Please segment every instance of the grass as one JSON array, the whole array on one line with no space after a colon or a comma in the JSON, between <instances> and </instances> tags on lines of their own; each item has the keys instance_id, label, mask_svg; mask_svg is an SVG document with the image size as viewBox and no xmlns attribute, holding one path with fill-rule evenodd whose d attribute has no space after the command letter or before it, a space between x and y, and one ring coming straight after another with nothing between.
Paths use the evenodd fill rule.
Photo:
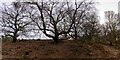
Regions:
<instances>
[{"instance_id":1,"label":"grass","mask_svg":"<svg viewBox=\"0 0 120 60\"><path fill-rule=\"evenodd\" d=\"M44 58L53 58L51 57L58 58L72 58L77 57L75 58L90 57L101 57L102 55L103 59L105 57L109 58L107 57L111 56L109 57L113 56L118 57L114 55L107 51L106 50L107 48L104 47L108 47L113 48L108 50L110 51L111 50L113 49L115 50L118 50L114 48L114 46L105 45L101 43L89 42L84 42L84 43L77 41L79 42L71 41L64 41L64 43L59 44L55 45L57 44L48 44L53 41L30 41L30 44L29 41L17 41L16 43L8 42L3 42L3 57L4 59L7 55L7 58L17 57L22 58L29 58L33 57ZM115 53L113 51L111 52ZM29 51L24 51L27 50ZM15 54L12 54L13 53ZM26 54L27 53L29 54ZM12 55L9 55L10 54Z\"/></svg>"}]
</instances>

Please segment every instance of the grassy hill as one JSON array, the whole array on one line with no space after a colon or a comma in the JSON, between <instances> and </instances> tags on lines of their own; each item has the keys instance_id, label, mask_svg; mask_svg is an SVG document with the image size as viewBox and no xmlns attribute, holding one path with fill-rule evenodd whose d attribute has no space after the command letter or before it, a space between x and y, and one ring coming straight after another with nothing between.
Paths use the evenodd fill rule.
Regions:
<instances>
[{"instance_id":1,"label":"grassy hill","mask_svg":"<svg viewBox=\"0 0 120 60\"><path fill-rule=\"evenodd\" d=\"M52 41L50 40L35 40L37 41L32 40L30 41L17 41L16 43L8 42L10 41L6 42L3 42L2 47L3 58L116 58L120 57L120 47L116 46L112 46L105 44L104 44L97 42L82 42L74 41L66 40L56 45L57 44L51 44Z\"/></svg>"}]
</instances>

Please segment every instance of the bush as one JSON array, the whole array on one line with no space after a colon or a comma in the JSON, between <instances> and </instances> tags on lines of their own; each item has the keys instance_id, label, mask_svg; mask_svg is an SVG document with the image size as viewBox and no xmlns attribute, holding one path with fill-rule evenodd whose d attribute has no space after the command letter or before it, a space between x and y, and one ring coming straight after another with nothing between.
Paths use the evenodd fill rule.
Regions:
<instances>
[{"instance_id":1,"label":"bush","mask_svg":"<svg viewBox=\"0 0 120 60\"><path fill-rule=\"evenodd\" d=\"M12 41L12 37L4 37L6 36L2 37L2 41L4 42L8 41Z\"/></svg>"}]
</instances>

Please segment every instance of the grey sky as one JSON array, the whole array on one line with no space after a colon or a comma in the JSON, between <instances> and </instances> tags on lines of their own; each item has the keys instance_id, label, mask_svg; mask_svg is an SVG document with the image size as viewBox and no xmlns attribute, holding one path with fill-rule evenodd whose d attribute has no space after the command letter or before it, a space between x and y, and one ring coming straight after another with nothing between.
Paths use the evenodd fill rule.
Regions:
<instances>
[{"instance_id":1,"label":"grey sky","mask_svg":"<svg viewBox=\"0 0 120 60\"><path fill-rule=\"evenodd\" d=\"M118 13L118 3L120 0L97 0L95 1L99 2L97 6L97 7L101 21L99 22L104 23L104 12L110 10L111 12L111 10L116 12L114 13Z\"/></svg>"},{"instance_id":2,"label":"grey sky","mask_svg":"<svg viewBox=\"0 0 120 60\"><path fill-rule=\"evenodd\" d=\"M117 14L118 10L118 3L120 0L93 0L99 3L97 4L96 8L97 7L100 18L100 23L104 23L104 12L110 10L115 11ZM4 2L10 3L8 2L16 1L14 0L0 0L0 4ZM77 0L80 1L82 0ZM72 0L68 0L70 1ZM30 0L28 0L28 1L29 1Z\"/></svg>"}]
</instances>

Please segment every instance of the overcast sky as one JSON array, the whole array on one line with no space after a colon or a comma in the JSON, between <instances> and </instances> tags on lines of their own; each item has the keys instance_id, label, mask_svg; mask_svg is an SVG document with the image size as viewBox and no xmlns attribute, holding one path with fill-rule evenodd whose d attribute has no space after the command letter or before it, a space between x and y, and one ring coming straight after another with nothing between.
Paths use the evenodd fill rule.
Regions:
<instances>
[{"instance_id":1,"label":"overcast sky","mask_svg":"<svg viewBox=\"0 0 120 60\"><path fill-rule=\"evenodd\" d=\"M115 11L115 13L118 13L118 3L120 0L97 0L95 1L99 2L97 6L98 12L99 10L99 15L101 19L101 23L104 23L104 12L110 10L111 11Z\"/></svg>"},{"instance_id":2,"label":"overcast sky","mask_svg":"<svg viewBox=\"0 0 120 60\"><path fill-rule=\"evenodd\" d=\"M98 1L98 3L96 7L97 7L100 18L100 22L103 23L104 23L104 12L110 10L111 12L111 10L116 12L117 14L118 12L118 3L120 0L95 0L97 3ZM8 2L16 1L14 0L0 0L0 4L4 2L10 3ZM72 0L68 0L70 1ZM82 0L78 0L80 1Z\"/></svg>"}]
</instances>

